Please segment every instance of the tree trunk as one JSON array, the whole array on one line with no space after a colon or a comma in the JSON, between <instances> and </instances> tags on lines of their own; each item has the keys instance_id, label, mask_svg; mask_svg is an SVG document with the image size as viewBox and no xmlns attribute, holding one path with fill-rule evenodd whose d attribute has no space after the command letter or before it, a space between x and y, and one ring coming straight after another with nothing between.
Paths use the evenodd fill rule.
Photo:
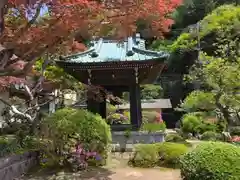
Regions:
<instances>
[{"instance_id":1,"label":"tree trunk","mask_svg":"<svg viewBox=\"0 0 240 180\"><path fill-rule=\"evenodd\" d=\"M228 110L228 107L223 107L221 103L219 101L222 94L220 93L222 92L218 92L215 97L216 102L215 103L218 109L219 109L223 116L226 121L227 121L227 125L226 129L228 129L229 124L231 124L231 118L230 114Z\"/></svg>"},{"instance_id":2,"label":"tree trunk","mask_svg":"<svg viewBox=\"0 0 240 180\"><path fill-rule=\"evenodd\" d=\"M5 27L4 22L4 16L7 8L6 7L8 0L0 0L0 36L1 36L4 30L4 25Z\"/></svg>"}]
</instances>

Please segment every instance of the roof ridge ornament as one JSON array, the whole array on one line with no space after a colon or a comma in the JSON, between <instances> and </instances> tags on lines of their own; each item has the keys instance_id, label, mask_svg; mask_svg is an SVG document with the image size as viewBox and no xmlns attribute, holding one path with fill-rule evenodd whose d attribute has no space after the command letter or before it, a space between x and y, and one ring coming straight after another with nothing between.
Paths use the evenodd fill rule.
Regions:
<instances>
[{"instance_id":1,"label":"roof ridge ornament","mask_svg":"<svg viewBox=\"0 0 240 180\"><path fill-rule=\"evenodd\" d=\"M134 55L133 46L133 38L132 37L128 37L127 42L127 51L126 55L129 56L130 56Z\"/></svg>"},{"instance_id":2,"label":"roof ridge ornament","mask_svg":"<svg viewBox=\"0 0 240 180\"><path fill-rule=\"evenodd\" d=\"M98 41L97 46L96 44L96 48L94 48L95 50L91 53L91 57L98 57L103 43L103 38L100 38Z\"/></svg>"},{"instance_id":3,"label":"roof ridge ornament","mask_svg":"<svg viewBox=\"0 0 240 180\"><path fill-rule=\"evenodd\" d=\"M139 44L141 40L141 38L140 33L136 33L135 40L137 45L138 44Z\"/></svg>"}]
</instances>

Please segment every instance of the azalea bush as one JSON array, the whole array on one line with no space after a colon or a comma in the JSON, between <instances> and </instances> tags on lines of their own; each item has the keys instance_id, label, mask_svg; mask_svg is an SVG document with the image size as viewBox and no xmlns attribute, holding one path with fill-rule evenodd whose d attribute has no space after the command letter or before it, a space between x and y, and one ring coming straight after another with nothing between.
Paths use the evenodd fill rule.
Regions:
<instances>
[{"instance_id":1,"label":"azalea bush","mask_svg":"<svg viewBox=\"0 0 240 180\"><path fill-rule=\"evenodd\" d=\"M230 139L230 143L231 142L236 145L240 145L240 136L234 136Z\"/></svg>"},{"instance_id":2,"label":"azalea bush","mask_svg":"<svg viewBox=\"0 0 240 180\"><path fill-rule=\"evenodd\" d=\"M65 166L71 166L75 169L80 169L84 167L89 164L92 165L101 165L105 164L108 155L110 142L111 142L111 135L110 128L102 118L98 115L92 113L85 110L78 110L65 108L58 111L47 118L43 121L42 126L42 138L47 142L43 144L44 155L43 159L50 159L50 164L57 164Z\"/></svg>"},{"instance_id":3,"label":"azalea bush","mask_svg":"<svg viewBox=\"0 0 240 180\"><path fill-rule=\"evenodd\" d=\"M68 164L68 167L72 167L70 168L74 171L83 170L87 168L90 163L90 166L92 161L96 162L97 161L101 161L101 155L99 154L95 151L86 150L83 145L79 144L76 144L76 147L71 149L71 150L67 155L65 159L65 164Z\"/></svg>"}]
</instances>

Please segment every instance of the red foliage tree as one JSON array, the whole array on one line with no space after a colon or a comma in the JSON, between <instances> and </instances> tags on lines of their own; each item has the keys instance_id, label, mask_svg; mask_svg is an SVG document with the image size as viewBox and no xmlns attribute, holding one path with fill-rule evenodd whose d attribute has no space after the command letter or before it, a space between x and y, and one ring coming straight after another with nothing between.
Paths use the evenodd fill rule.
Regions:
<instances>
[{"instance_id":1,"label":"red foliage tree","mask_svg":"<svg viewBox=\"0 0 240 180\"><path fill-rule=\"evenodd\" d=\"M100 36L107 33L116 37L123 37L131 35L136 32L136 24L138 20L144 20L147 24L149 29L157 35L161 36L168 31L173 21L168 17L181 2L181 0L98 0L0 0L0 82L2 87L5 87L12 83L22 81L28 75L36 61L40 57L47 52L54 54L65 54L71 51L84 50L85 48L80 39L75 37L84 36ZM42 89L40 86L44 80L43 71L40 77L33 87L24 86L27 93L31 101L27 103L34 109L39 106L35 103L33 106L31 102L33 100L37 90ZM15 113L19 116L29 119L35 119L27 113L18 112L15 107L8 104ZM45 61L43 69L48 64Z\"/></svg>"},{"instance_id":2,"label":"red foliage tree","mask_svg":"<svg viewBox=\"0 0 240 180\"><path fill-rule=\"evenodd\" d=\"M47 51L53 53L62 53L71 50L76 51L76 48L84 49L83 45L75 44L74 39L75 35L86 31L90 35L101 36L104 30L111 28L116 30L111 32L116 36L121 37L130 35L136 31L136 21L140 19L147 21L152 31L161 35L169 30L169 28L173 22L168 16L181 2L181 0L146 0L142 1L134 0L119 0L113 1L109 0L105 1L95 0L1 0L0 5L0 27L1 31L0 38L0 44L4 45L5 51L1 53L0 60L0 76L12 76L16 77L25 76L31 69L37 58ZM10 65L15 63L19 59L23 60L27 62L24 67L20 69L14 68ZM41 9L46 9L47 16L42 16ZM69 46L69 42L74 42L72 48L64 48ZM18 57L11 58L14 53Z\"/></svg>"}]
</instances>

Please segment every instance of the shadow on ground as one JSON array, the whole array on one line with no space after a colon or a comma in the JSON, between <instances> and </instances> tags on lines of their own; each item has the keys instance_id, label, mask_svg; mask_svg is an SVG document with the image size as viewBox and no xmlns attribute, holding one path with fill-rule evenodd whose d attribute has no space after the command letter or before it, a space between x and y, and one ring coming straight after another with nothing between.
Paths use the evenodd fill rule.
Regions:
<instances>
[{"instance_id":1,"label":"shadow on ground","mask_svg":"<svg viewBox=\"0 0 240 180\"><path fill-rule=\"evenodd\" d=\"M18 180L155 180L159 179L164 180L181 180L180 176L180 172L179 170L164 168L137 168L129 167L127 163L130 157L131 157L131 153L112 153L109 158L109 162L107 166L103 167L94 168L90 167L85 171L81 171L76 173L60 170L53 169L48 171L40 169L34 170L30 172L30 175L26 175Z\"/></svg>"},{"instance_id":2,"label":"shadow on ground","mask_svg":"<svg viewBox=\"0 0 240 180\"><path fill-rule=\"evenodd\" d=\"M55 170L57 169L51 170L45 170L31 171L30 174L27 174L21 178L17 179L18 180L88 180L110 180L112 179L111 176L116 173L106 168L97 167L99 168L89 168L85 171L76 172L76 173L71 172L63 170Z\"/></svg>"}]
</instances>

